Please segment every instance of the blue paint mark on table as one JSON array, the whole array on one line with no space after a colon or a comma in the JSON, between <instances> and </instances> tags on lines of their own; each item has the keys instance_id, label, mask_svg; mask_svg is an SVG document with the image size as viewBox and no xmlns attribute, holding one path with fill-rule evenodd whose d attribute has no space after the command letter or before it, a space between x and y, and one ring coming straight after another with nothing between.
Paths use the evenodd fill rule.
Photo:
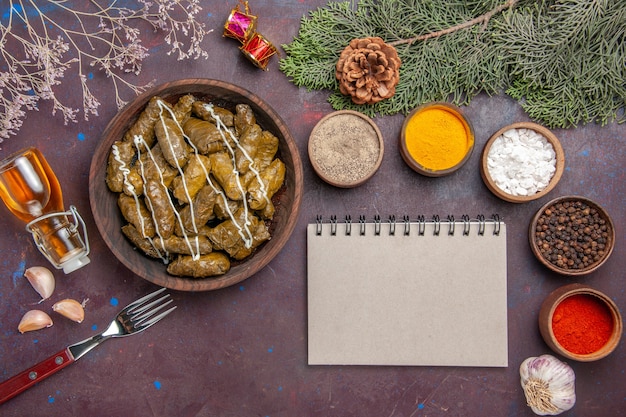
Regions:
<instances>
[{"instance_id":1,"label":"blue paint mark on table","mask_svg":"<svg viewBox=\"0 0 626 417\"><path fill-rule=\"evenodd\" d=\"M24 276L24 272L26 268L26 264L25 260L19 261L18 268L13 272L12 277L14 287L17 286L17 281Z\"/></svg>"}]
</instances>

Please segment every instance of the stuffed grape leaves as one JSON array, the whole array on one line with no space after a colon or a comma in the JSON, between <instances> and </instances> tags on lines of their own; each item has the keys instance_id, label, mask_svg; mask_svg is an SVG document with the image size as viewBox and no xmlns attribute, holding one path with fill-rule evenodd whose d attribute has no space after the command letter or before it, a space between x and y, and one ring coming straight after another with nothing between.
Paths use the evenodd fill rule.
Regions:
<instances>
[{"instance_id":1,"label":"stuffed grape leaves","mask_svg":"<svg viewBox=\"0 0 626 417\"><path fill-rule=\"evenodd\" d=\"M278 150L279 143L279 139L269 131L263 131L260 139L257 144L257 148L254 165L257 170L260 171L269 166L272 161L275 157Z\"/></svg>"},{"instance_id":2,"label":"stuffed grape leaves","mask_svg":"<svg viewBox=\"0 0 626 417\"><path fill-rule=\"evenodd\" d=\"M146 181L152 180L157 182L160 181L168 188L179 172L177 169L172 166L166 161L160 146L158 143L148 152L143 152L139 159L139 166L142 171Z\"/></svg>"},{"instance_id":3,"label":"stuffed grape leaves","mask_svg":"<svg viewBox=\"0 0 626 417\"><path fill-rule=\"evenodd\" d=\"M272 197L280 188L284 182L285 172L285 165L280 159L276 158L272 162L268 167L261 171L258 178L254 178L248 185L248 201L251 209L256 210L262 210L270 201Z\"/></svg>"},{"instance_id":4,"label":"stuffed grape leaves","mask_svg":"<svg viewBox=\"0 0 626 417\"><path fill-rule=\"evenodd\" d=\"M225 126L230 128L234 127L234 114L228 110L214 105L208 104L202 101L196 101L192 107L192 114L198 118L212 123L217 125L217 121L214 115L218 117Z\"/></svg>"},{"instance_id":5,"label":"stuffed grape leaves","mask_svg":"<svg viewBox=\"0 0 626 417\"><path fill-rule=\"evenodd\" d=\"M224 220L229 218L240 209L243 205L243 201L239 200L230 200L223 194L218 195L214 208L214 212L217 219Z\"/></svg>"},{"instance_id":6,"label":"stuffed grape leaves","mask_svg":"<svg viewBox=\"0 0 626 417\"><path fill-rule=\"evenodd\" d=\"M148 181L144 186L144 192L146 199L146 206L152 213L155 224L156 230L161 237L166 239L170 237L174 232L176 220L176 215L167 190L161 183L153 181Z\"/></svg>"},{"instance_id":7,"label":"stuffed grape leaves","mask_svg":"<svg viewBox=\"0 0 626 417\"><path fill-rule=\"evenodd\" d=\"M126 176L126 179L124 183L123 192L130 196L143 194L143 178L141 175L139 168L136 163L136 165L132 167Z\"/></svg>"},{"instance_id":8,"label":"stuffed grape leaves","mask_svg":"<svg viewBox=\"0 0 626 417\"><path fill-rule=\"evenodd\" d=\"M142 237L150 238L155 236L156 232L151 213L146 207L143 199L131 196L121 193L118 198L118 205L124 218L135 227Z\"/></svg>"},{"instance_id":9,"label":"stuffed grape leaves","mask_svg":"<svg viewBox=\"0 0 626 417\"><path fill-rule=\"evenodd\" d=\"M185 141L181 126L174 120L168 117L162 117L155 123L155 134L164 156L166 160L172 167L181 168L186 164L189 156L189 146Z\"/></svg>"},{"instance_id":10,"label":"stuffed grape leaves","mask_svg":"<svg viewBox=\"0 0 626 417\"><path fill-rule=\"evenodd\" d=\"M179 98L177 102L173 107L172 112L176 121L181 125L191 116L192 108L193 104L196 100L194 96L190 94L188 94Z\"/></svg>"},{"instance_id":11,"label":"stuffed grape leaves","mask_svg":"<svg viewBox=\"0 0 626 417\"><path fill-rule=\"evenodd\" d=\"M207 254L212 252L212 245L209 239L205 236L197 235L186 238L173 235L168 238L156 238L154 241L155 246L160 249L161 247L166 252L172 254L184 254L188 255L199 254Z\"/></svg>"},{"instance_id":12,"label":"stuffed grape leaves","mask_svg":"<svg viewBox=\"0 0 626 417\"><path fill-rule=\"evenodd\" d=\"M122 232L133 245L139 249L145 254L153 258L162 258L163 254L159 253L155 247L152 244L148 238L143 237L135 227L135 226L131 224L127 224L122 227Z\"/></svg>"},{"instance_id":13,"label":"stuffed grape leaves","mask_svg":"<svg viewBox=\"0 0 626 417\"><path fill-rule=\"evenodd\" d=\"M251 254L256 247L270 238L269 232L264 222L249 212L246 214L245 210L241 209L234 215L236 217L226 220L210 230L209 237L215 249L223 250L229 254L232 259L239 260L243 259Z\"/></svg>"},{"instance_id":14,"label":"stuffed grape leaves","mask_svg":"<svg viewBox=\"0 0 626 417\"><path fill-rule=\"evenodd\" d=\"M183 226L186 232L193 233L197 233L198 228L206 224L207 222L215 217L214 210L215 205L218 198L218 194L211 185L207 184L197 193L191 204L185 206L179 211Z\"/></svg>"},{"instance_id":15,"label":"stuffed grape leaves","mask_svg":"<svg viewBox=\"0 0 626 417\"><path fill-rule=\"evenodd\" d=\"M124 135L124 141L132 144L135 140L135 136L141 136L150 148L155 142L155 134L154 129L156 121L159 119L162 111L161 106L165 106L169 107L169 105L158 96L154 96L149 101L144 110L140 114L137 120Z\"/></svg>"},{"instance_id":16,"label":"stuffed grape leaves","mask_svg":"<svg viewBox=\"0 0 626 417\"><path fill-rule=\"evenodd\" d=\"M258 216L262 219L268 220L272 220L274 216L275 211L275 207L272 201L270 199L265 205L262 210L257 210L256 212Z\"/></svg>"},{"instance_id":17,"label":"stuffed grape leaves","mask_svg":"<svg viewBox=\"0 0 626 417\"><path fill-rule=\"evenodd\" d=\"M217 152L222 151L226 149L224 138L218 129L213 123L192 117L187 120L183 126L183 130L191 142L198 150L202 154L206 155Z\"/></svg>"},{"instance_id":18,"label":"stuffed grape leaves","mask_svg":"<svg viewBox=\"0 0 626 417\"><path fill-rule=\"evenodd\" d=\"M235 133L240 137L248 128L256 123L256 118L252 109L250 105L244 104L239 104L235 106L236 112L234 118Z\"/></svg>"},{"instance_id":19,"label":"stuffed grape leaves","mask_svg":"<svg viewBox=\"0 0 626 417\"><path fill-rule=\"evenodd\" d=\"M262 130L258 124L255 124L250 126L241 134L238 145L235 151L235 157L238 171L243 174L244 174L248 171L256 156L262 137Z\"/></svg>"},{"instance_id":20,"label":"stuffed grape leaves","mask_svg":"<svg viewBox=\"0 0 626 417\"><path fill-rule=\"evenodd\" d=\"M166 268L169 274L179 276L186 276L198 278L222 275L226 273L230 268L230 261L225 253L217 252L212 252L206 255L202 255L195 261L192 256L184 255L179 256Z\"/></svg>"},{"instance_id":21,"label":"stuffed grape leaves","mask_svg":"<svg viewBox=\"0 0 626 417\"><path fill-rule=\"evenodd\" d=\"M207 183L207 179L211 169L211 164L210 159L206 156L197 154L190 157L189 161L185 167L182 175L175 177L172 183L172 191L174 196L181 204L191 202L195 196Z\"/></svg>"},{"instance_id":22,"label":"stuffed grape leaves","mask_svg":"<svg viewBox=\"0 0 626 417\"><path fill-rule=\"evenodd\" d=\"M233 164L232 158L227 152L220 152L209 155L209 158L211 162L211 173L222 188L227 197L232 200L244 200L245 191L240 181L239 176Z\"/></svg>"},{"instance_id":23,"label":"stuffed grape leaves","mask_svg":"<svg viewBox=\"0 0 626 417\"><path fill-rule=\"evenodd\" d=\"M259 125L251 106L247 104L236 104L234 112L196 99L190 94L181 96L173 106L157 97L152 98L122 140L115 142L109 155L106 177L107 188L118 194L118 206L127 223L122 226L122 234L136 247L150 257L159 258L168 263L167 272L173 275L200 278L225 274L231 267L231 260L240 261L251 255L261 244L271 238L266 221L273 219L276 208L271 198L282 187L285 177L285 164L277 157L279 139Z\"/></svg>"},{"instance_id":24,"label":"stuffed grape leaves","mask_svg":"<svg viewBox=\"0 0 626 417\"><path fill-rule=\"evenodd\" d=\"M122 192L124 188L124 172L130 168L136 154L135 152L135 148L132 142L115 141L112 147L108 157L107 173L105 181L110 190L117 193Z\"/></svg>"}]
</instances>

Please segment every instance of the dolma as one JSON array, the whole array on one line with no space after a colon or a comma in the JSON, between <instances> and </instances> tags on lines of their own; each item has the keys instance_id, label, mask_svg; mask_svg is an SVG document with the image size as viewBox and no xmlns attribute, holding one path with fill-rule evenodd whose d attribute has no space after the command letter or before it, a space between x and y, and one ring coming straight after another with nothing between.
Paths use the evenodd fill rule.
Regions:
<instances>
[{"instance_id":1,"label":"dolma","mask_svg":"<svg viewBox=\"0 0 626 417\"><path fill-rule=\"evenodd\" d=\"M260 171L268 166L272 161L276 155L279 145L279 139L269 131L265 130L262 133L260 140L257 144L257 148L254 165L257 170Z\"/></svg>"},{"instance_id":2,"label":"dolma","mask_svg":"<svg viewBox=\"0 0 626 417\"><path fill-rule=\"evenodd\" d=\"M191 204L186 205L179 211L181 220L186 232L197 233L198 228L204 225L210 220L215 217L214 210L215 205L218 198L218 194L211 185L207 184L197 193Z\"/></svg>"},{"instance_id":3,"label":"dolma","mask_svg":"<svg viewBox=\"0 0 626 417\"><path fill-rule=\"evenodd\" d=\"M239 176L235 169L231 156L225 152L210 154L209 158L211 162L211 173L219 184L228 198L232 200L243 200L245 192L239 179Z\"/></svg>"},{"instance_id":4,"label":"dolma","mask_svg":"<svg viewBox=\"0 0 626 417\"><path fill-rule=\"evenodd\" d=\"M197 100L192 94L188 94L179 98L179 99L173 107L172 112L176 121L181 125L191 116L192 109L193 103Z\"/></svg>"},{"instance_id":5,"label":"dolma","mask_svg":"<svg viewBox=\"0 0 626 417\"><path fill-rule=\"evenodd\" d=\"M138 164L143 171L143 175L146 180L150 180L158 182L162 181L165 186L169 187L173 180L179 173L179 171L168 163L163 155L160 145L157 143L150 151L150 153L146 152L142 153L139 159L140 163Z\"/></svg>"},{"instance_id":6,"label":"dolma","mask_svg":"<svg viewBox=\"0 0 626 417\"><path fill-rule=\"evenodd\" d=\"M248 128L256 123L256 118L252 109L250 105L244 104L238 104L235 108L236 112L234 118L235 133L240 137Z\"/></svg>"},{"instance_id":7,"label":"dolma","mask_svg":"<svg viewBox=\"0 0 626 417\"><path fill-rule=\"evenodd\" d=\"M162 111L161 106L168 106L170 105L157 96L153 96L149 101L144 110L140 114L137 120L126 132L124 136L124 142L134 143L135 136L141 136L150 148L155 142L155 134L154 130L155 124L160 117Z\"/></svg>"},{"instance_id":8,"label":"dolma","mask_svg":"<svg viewBox=\"0 0 626 417\"><path fill-rule=\"evenodd\" d=\"M116 141L112 146L108 158L107 172L105 181L108 187L112 192L122 192L124 187L124 169L130 169L131 166L136 154L135 148L132 142L128 142Z\"/></svg>"},{"instance_id":9,"label":"dolma","mask_svg":"<svg viewBox=\"0 0 626 417\"><path fill-rule=\"evenodd\" d=\"M188 255L197 254L207 254L212 252L212 245L209 239L205 236L198 235L186 238L173 235L166 239L156 238L154 241L155 246L160 249L162 248L165 252L175 254L184 254Z\"/></svg>"},{"instance_id":10,"label":"dolma","mask_svg":"<svg viewBox=\"0 0 626 417\"><path fill-rule=\"evenodd\" d=\"M185 141L181 126L174 120L168 117L162 117L155 123L155 134L164 156L166 160L172 167L181 168L186 164L189 157L189 147Z\"/></svg>"},{"instance_id":11,"label":"dolma","mask_svg":"<svg viewBox=\"0 0 626 417\"><path fill-rule=\"evenodd\" d=\"M144 186L144 192L146 199L146 206L152 213L156 229L161 237L166 239L173 235L176 221L176 214L167 190L161 183L153 181L147 181Z\"/></svg>"},{"instance_id":12,"label":"dolma","mask_svg":"<svg viewBox=\"0 0 626 417\"><path fill-rule=\"evenodd\" d=\"M285 175L285 165L280 159L275 158L269 166L259 173L259 177L255 177L248 185L248 202L252 210L261 210L265 207L272 197L281 187L284 181Z\"/></svg>"},{"instance_id":13,"label":"dolma","mask_svg":"<svg viewBox=\"0 0 626 417\"><path fill-rule=\"evenodd\" d=\"M127 224L121 227L123 233L132 244L139 249L145 254L153 258L162 258L163 254L159 253L152 244L148 238L142 237L138 230L131 224Z\"/></svg>"},{"instance_id":14,"label":"dolma","mask_svg":"<svg viewBox=\"0 0 626 417\"><path fill-rule=\"evenodd\" d=\"M135 227L142 237L147 238L155 237L156 231L151 214L145 205L143 199L134 197L121 193L118 198L118 205L124 218Z\"/></svg>"},{"instance_id":15,"label":"dolma","mask_svg":"<svg viewBox=\"0 0 626 417\"><path fill-rule=\"evenodd\" d=\"M243 201L239 200L231 200L227 198L223 195L218 195L214 208L214 211L216 218L222 220L230 218L232 214L237 212L243 205Z\"/></svg>"},{"instance_id":16,"label":"dolma","mask_svg":"<svg viewBox=\"0 0 626 417\"><path fill-rule=\"evenodd\" d=\"M249 212L246 218L245 210L241 209L235 215L235 217L224 221L212 229L209 234L209 238L213 244L214 249L223 250L229 254L233 259L238 260L244 259L252 253L256 247L270 238L269 232L264 222Z\"/></svg>"},{"instance_id":17,"label":"dolma","mask_svg":"<svg viewBox=\"0 0 626 417\"><path fill-rule=\"evenodd\" d=\"M197 148L199 153L206 155L217 152L222 151L226 149L224 138L218 129L213 123L192 117L187 120L183 126L183 130L193 145Z\"/></svg>"},{"instance_id":18,"label":"dolma","mask_svg":"<svg viewBox=\"0 0 626 417\"><path fill-rule=\"evenodd\" d=\"M212 123L217 124L215 119L213 115L214 113L226 127L234 127L234 117L233 113L226 109L213 105L208 104L202 101L197 101L193 103L192 110L192 114L201 119ZM213 113L213 114L209 110L210 107Z\"/></svg>"},{"instance_id":19,"label":"dolma","mask_svg":"<svg viewBox=\"0 0 626 417\"><path fill-rule=\"evenodd\" d=\"M172 191L174 196L181 204L191 202L196 195L207 183L207 177L211 170L211 163L209 158L203 155L194 155L190 157L188 164L184 168L183 174L174 178L172 185Z\"/></svg>"},{"instance_id":20,"label":"dolma","mask_svg":"<svg viewBox=\"0 0 626 417\"><path fill-rule=\"evenodd\" d=\"M251 166L253 168L245 172L241 181L247 189L248 185L254 180L256 181L257 172L260 172L270 165L278 151L279 139L270 132L268 131L263 131L260 140L256 143L257 147L255 157Z\"/></svg>"},{"instance_id":21,"label":"dolma","mask_svg":"<svg viewBox=\"0 0 626 417\"><path fill-rule=\"evenodd\" d=\"M262 130L258 124L255 124L248 127L241 135L239 139L239 143L235 151L235 157L237 169L240 173L244 174L248 171L251 164L253 163L260 145L262 134Z\"/></svg>"},{"instance_id":22,"label":"dolma","mask_svg":"<svg viewBox=\"0 0 626 417\"><path fill-rule=\"evenodd\" d=\"M267 202L267 203L263 208L262 210L257 210L256 212L258 216L262 219L268 220L272 220L274 216L275 212L275 206L271 200Z\"/></svg>"},{"instance_id":23,"label":"dolma","mask_svg":"<svg viewBox=\"0 0 626 417\"><path fill-rule=\"evenodd\" d=\"M204 236L208 238L209 235L211 230L211 227L207 225L205 225L198 227L198 229L197 236Z\"/></svg>"},{"instance_id":24,"label":"dolma","mask_svg":"<svg viewBox=\"0 0 626 417\"><path fill-rule=\"evenodd\" d=\"M173 262L169 264L167 270L171 275L182 276L187 276L199 278L222 275L226 273L230 268L230 261L224 253L218 252L212 252L206 255L202 255L195 261L192 256L184 255L179 255Z\"/></svg>"},{"instance_id":25,"label":"dolma","mask_svg":"<svg viewBox=\"0 0 626 417\"><path fill-rule=\"evenodd\" d=\"M140 170L137 164L130 169L128 174L124 183L123 190L124 193L130 196L143 194L143 178L141 175Z\"/></svg>"}]
</instances>

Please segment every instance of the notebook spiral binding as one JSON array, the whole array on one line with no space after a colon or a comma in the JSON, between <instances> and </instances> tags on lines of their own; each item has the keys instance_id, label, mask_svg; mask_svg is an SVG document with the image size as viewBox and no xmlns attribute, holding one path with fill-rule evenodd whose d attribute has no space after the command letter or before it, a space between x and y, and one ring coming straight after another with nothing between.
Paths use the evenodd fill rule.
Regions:
<instances>
[{"instance_id":1,"label":"notebook spiral binding","mask_svg":"<svg viewBox=\"0 0 626 417\"><path fill-rule=\"evenodd\" d=\"M448 215L443 221L438 215L434 215L431 220L426 220L425 216L419 215L413 220L407 215L402 216L402 219L397 220L395 215L390 215L386 222L388 225L388 235L395 235L397 231L408 237L411 233L412 225L417 227L417 232L419 236L424 236L427 222L434 225L433 235L439 236L441 232L442 224L447 225L447 234L451 236L455 235L457 222L453 215ZM501 221L499 214L494 214L488 219L483 215L478 215L476 219L472 219L465 214L460 217L463 224L462 235L467 236L470 234L472 223L477 223L478 228L477 234L481 236L485 234L485 229L486 223L494 224L493 235L500 235ZM383 221L378 213L373 219L374 229L374 235L379 236L382 232L382 228ZM363 237L366 233L366 225L367 221L365 215L360 215L358 221L358 233ZM331 236L337 235L337 230L338 220L336 215L332 215L329 220ZM352 235L352 219L350 215L346 215L343 221L345 225L345 235ZM321 235L324 222L321 215L317 215L316 220L316 235Z\"/></svg>"}]
</instances>

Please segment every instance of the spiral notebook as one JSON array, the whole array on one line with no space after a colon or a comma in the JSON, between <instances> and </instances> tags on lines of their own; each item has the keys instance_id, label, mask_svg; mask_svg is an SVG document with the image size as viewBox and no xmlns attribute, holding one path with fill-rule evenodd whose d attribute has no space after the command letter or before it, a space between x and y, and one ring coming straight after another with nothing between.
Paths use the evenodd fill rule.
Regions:
<instances>
[{"instance_id":1,"label":"spiral notebook","mask_svg":"<svg viewBox=\"0 0 626 417\"><path fill-rule=\"evenodd\" d=\"M326 221L320 217L307 227L308 364L313 365L372 365L508 367L507 309L506 224L496 216L486 219L483 215L471 220L467 215L456 221L452 216L442 219L436 216L428 220L421 216L416 219L391 217L384 220L377 216L370 221L362 217L354 221L349 216L340 220L333 217Z\"/></svg>"}]
</instances>

